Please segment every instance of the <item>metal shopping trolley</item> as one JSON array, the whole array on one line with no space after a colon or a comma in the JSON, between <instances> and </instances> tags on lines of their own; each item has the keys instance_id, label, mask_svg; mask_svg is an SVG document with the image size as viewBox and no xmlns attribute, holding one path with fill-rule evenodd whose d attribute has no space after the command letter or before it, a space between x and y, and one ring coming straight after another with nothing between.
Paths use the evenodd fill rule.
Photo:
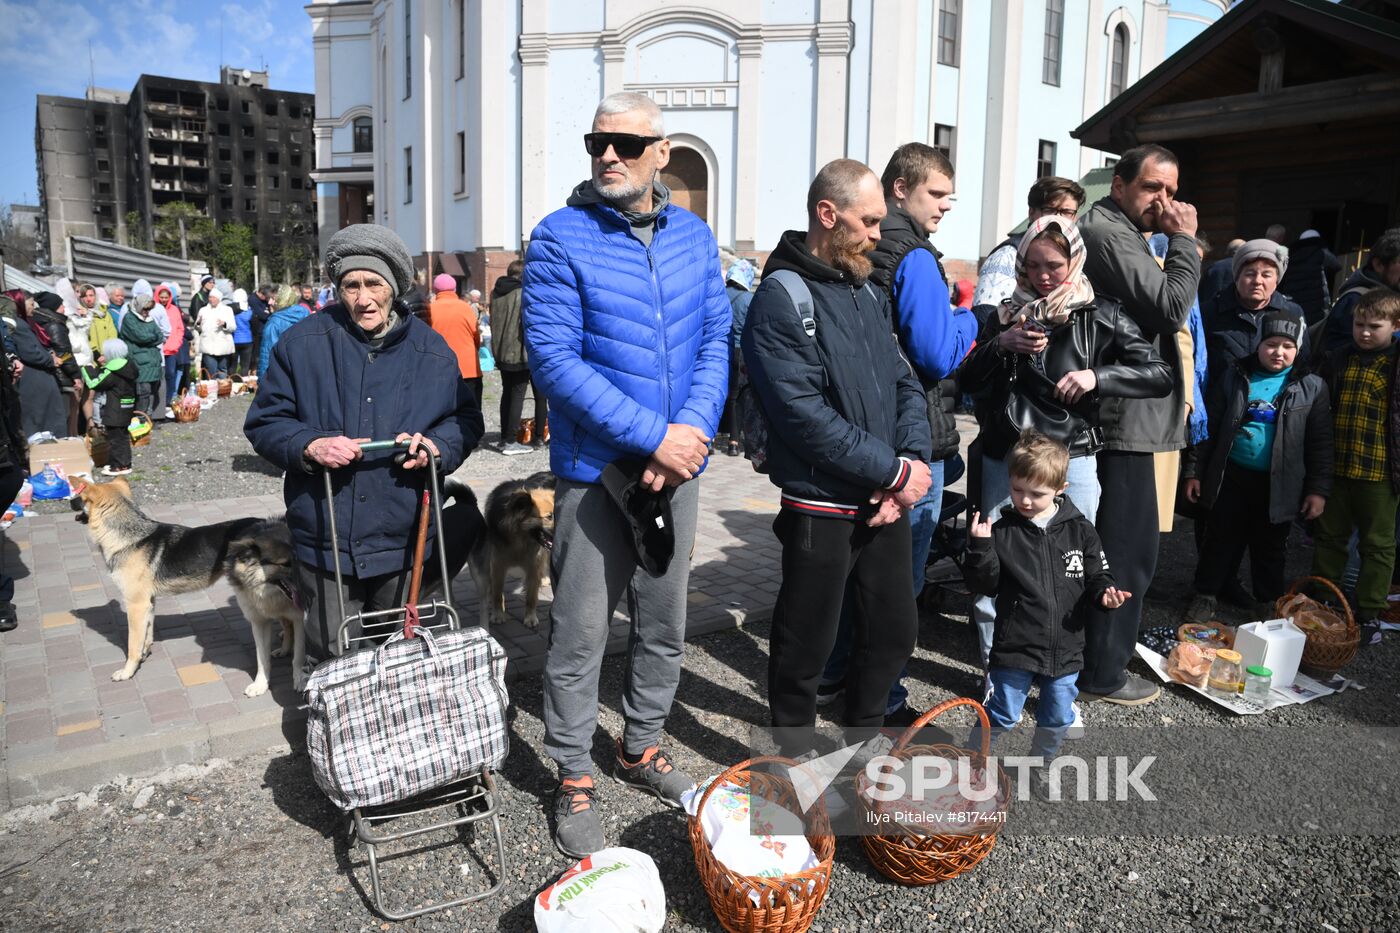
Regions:
<instances>
[{"instance_id":1,"label":"metal shopping trolley","mask_svg":"<svg viewBox=\"0 0 1400 933\"><path fill-rule=\"evenodd\" d=\"M335 569L341 655L319 666L308 681L308 745L318 785L349 814L349 843L364 847L369 866L374 910L388 920L403 920L483 899L502 889L506 870L498 788L489 762L439 785L432 779L440 761L419 754L424 744L456 755L457 761L491 757L503 760L508 741L505 732L504 652L483 629L462 630L452 598L443 522L442 496L436 459L430 456L419 515L409 587L405 606L352 613L346 612L344 583L338 559ZM470 833L472 825L489 820L496 856L494 883L485 890L426 906L395 910L386 902L382 862L439 848ZM441 575L441 597L419 600L430 514L436 522L435 540ZM398 694L386 685L406 684L429 691L405 709L383 709ZM331 470L323 470L332 553L339 553ZM370 441L359 444L366 453L408 445L391 441ZM380 847L412 840L419 843L387 856ZM418 727L416 743L393 730ZM422 837L445 833L449 839L431 844ZM396 794L398 782L411 789L401 798ZM473 672L467 677L460 676L464 665Z\"/></svg>"}]
</instances>

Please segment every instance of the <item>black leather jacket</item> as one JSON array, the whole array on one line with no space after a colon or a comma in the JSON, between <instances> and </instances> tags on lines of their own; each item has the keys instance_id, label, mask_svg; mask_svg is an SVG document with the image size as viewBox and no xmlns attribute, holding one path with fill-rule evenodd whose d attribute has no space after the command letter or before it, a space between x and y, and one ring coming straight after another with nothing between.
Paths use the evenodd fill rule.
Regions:
<instances>
[{"instance_id":1,"label":"black leather jacket","mask_svg":"<svg viewBox=\"0 0 1400 933\"><path fill-rule=\"evenodd\" d=\"M979 397L977 409L984 455L1002 460L1017 438L1002 413L1013 387L1025 384L1020 373L1035 365L1052 384L1072 371L1091 369L1096 375L1098 387L1075 404L1061 406L1083 423L1077 440L1070 445L1071 456L1086 456L1105 446L1097 417L1100 398L1163 398L1172 392L1173 372L1116 300L1100 296L1093 305L1073 312L1067 322L1051 330L1047 347L1039 357L1002 351L996 339L1005 328L997 315L989 316L976 345L957 374L962 389Z\"/></svg>"}]
</instances>

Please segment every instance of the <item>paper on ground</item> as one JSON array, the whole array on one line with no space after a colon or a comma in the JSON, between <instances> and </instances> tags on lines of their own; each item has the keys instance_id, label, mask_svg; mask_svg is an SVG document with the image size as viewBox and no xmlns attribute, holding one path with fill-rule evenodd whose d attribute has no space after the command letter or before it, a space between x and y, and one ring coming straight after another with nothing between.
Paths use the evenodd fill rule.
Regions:
<instances>
[{"instance_id":1,"label":"paper on ground","mask_svg":"<svg viewBox=\"0 0 1400 933\"><path fill-rule=\"evenodd\" d=\"M1251 715L1258 714L1280 707L1305 703L1337 691L1301 673L1297 674L1291 687L1271 687L1268 704L1261 706L1241 696L1226 699L1213 694L1203 688L1173 680L1167 673L1168 667L1167 658L1138 643L1135 647L1136 653L1163 682L1174 683L1186 688L1239 715Z\"/></svg>"}]
</instances>

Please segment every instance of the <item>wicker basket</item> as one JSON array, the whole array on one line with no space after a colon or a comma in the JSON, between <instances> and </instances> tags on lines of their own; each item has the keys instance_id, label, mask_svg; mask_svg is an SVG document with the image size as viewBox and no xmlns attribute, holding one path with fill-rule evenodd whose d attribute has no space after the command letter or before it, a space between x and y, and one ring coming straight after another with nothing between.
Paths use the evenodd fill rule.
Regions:
<instances>
[{"instance_id":1,"label":"wicker basket","mask_svg":"<svg viewBox=\"0 0 1400 933\"><path fill-rule=\"evenodd\" d=\"M869 861L880 873L893 880L908 885L925 885L951 880L974 868L994 847L997 833L1003 824L1010 797L1010 782L998 764L996 775L998 818L967 826L962 833L932 833L918 823L896 823L887 834L862 836L862 844ZM970 698L955 698L931 709L910 726L891 750L890 755L904 761L920 756L932 756L953 760L967 757L975 767L986 766L990 753L990 725L983 706ZM947 711L962 706L972 707L978 715L981 739L980 752L943 744L913 746L907 745L917 732ZM856 776L856 794L864 819L870 819L877 806L869 795L870 780L863 771Z\"/></svg>"},{"instance_id":2,"label":"wicker basket","mask_svg":"<svg viewBox=\"0 0 1400 933\"><path fill-rule=\"evenodd\" d=\"M232 392L232 380L227 378L217 379L217 396L220 398L226 398L231 396Z\"/></svg>"},{"instance_id":3,"label":"wicker basket","mask_svg":"<svg viewBox=\"0 0 1400 933\"><path fill-rule=\"evenodd\" d=\"M1308 576L1295 581L1286 593L1276 602L1276 608L1281 616L1286 614L1283 606L1288 599L1298 594L1303 586L1314 583L1319 584L1330 590L1335 597L1345 624L1342 628L1330 631L1305 630L1306 639L1301 664L1313 670L1330 675L1338 672L1355 658L1360 644L1360 631L1348 601L1339 588L1331 580L1316 576ZM1337 612L1329 603L1325 607Z\"/></svg>"},{"instance_id":4,"label":"wicker basket","mask_svg":"<svg viewBox=\"0 0 1400 933\"><path fill-rule=\"evenodd\" d=\"M695 815L689 817L689 835L700 879L720 924L729 933L801 933L811 926L826 896L831 876L835 846L824 804L819 798L805 816L807 837L819 862L813 869L778 877L758 877L739 874L720 862L712 853L699 817L714 790L727 782L741 787L796 814L803 813L790 780L751 768L760 764L796 765L792 760L772 755L748 759L726 770L711 782L702 795ZM750 893L758 894L758 905L750 897Z\"/></svg>"},{"instance_id":5,"label":"wicker basket","mask_svg":"<svg viewBox=\"0 0 1400 933\"><path fill-rule=\"evenodd\" d=\"M151 443L152 425L152 418L145 412L137 410L133 414L131 422L127 429L131 437L131 447L142 447L147 446ZM137 428L133 433L132 428Z\"/></svg>"}]
</instances>

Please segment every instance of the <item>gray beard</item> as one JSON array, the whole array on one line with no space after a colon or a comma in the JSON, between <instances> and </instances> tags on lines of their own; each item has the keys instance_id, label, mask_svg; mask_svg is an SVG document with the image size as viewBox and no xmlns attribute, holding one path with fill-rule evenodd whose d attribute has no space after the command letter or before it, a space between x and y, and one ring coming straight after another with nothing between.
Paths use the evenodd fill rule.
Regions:
<instances>
[{"instance_id":1,"label":"gray beard","mask_svg":"<svg viewBox=\"0 0 1400 933\"><path fill-rule=\"evenodd\" d=\"M643 184L615 184L608 188L601 187L595 180L594 187L597 194L603 199L616 208L624 210L633 210L635 204L653 189L653 183L649 181Z\"/></svg>"}]
</instances>

